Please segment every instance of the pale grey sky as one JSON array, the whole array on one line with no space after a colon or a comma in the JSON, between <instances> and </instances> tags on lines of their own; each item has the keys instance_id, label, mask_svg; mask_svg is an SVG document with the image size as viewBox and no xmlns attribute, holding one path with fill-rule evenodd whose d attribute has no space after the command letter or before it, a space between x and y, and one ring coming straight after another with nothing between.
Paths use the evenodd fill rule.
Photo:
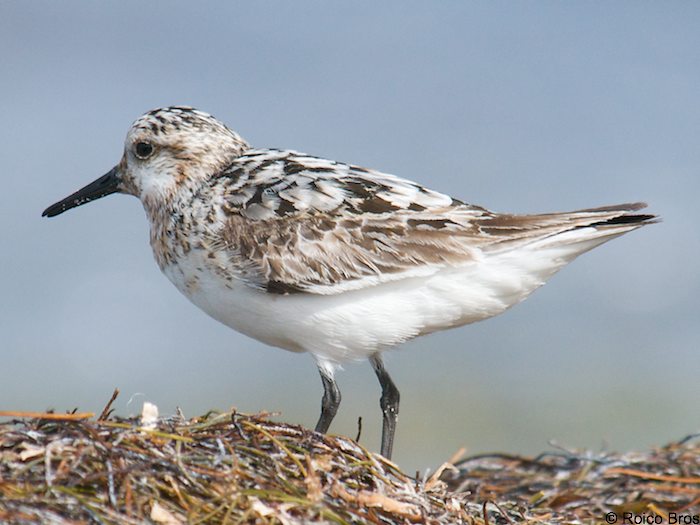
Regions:
<instances>
[{"instance_id":1,"label":"pale grey sky","mask_svg":"<svg viewBox=\"0 0 700 525\"><path fill-rule=\"evenodd\" d=\"M209 319L169 285L151 258L146 220L137 199L116 195L50 220L39 217L45 207L106 172L119 159L128 125L144 111L163 105L189 104L214 114L257 146L290 148L387 171L494 210L520 212L556 211L645 199L665 221L626 236L581 257L520 306L493 320L420 339L386 356L387 366L403 396L394 458L409 471L437 465L463 444L471 451L538 452L553 438L566 446L623 449L661 443L700 429L700 299L698 202L700 180L700 5L693 2L357 2L350 4L319 2L0 2L0 83L2 180L6 187L0 194L3 247L0 253L0 409L100 409L116 385L123 391L115 407L120 414L136 413L145 399L171 414L178 405L191 417L212 408L281 411L287 420L313 426L318 415L322 389L312 359L263 346ZM350 366L338 377L344 400L332 431L355 436L357 416L364 417L363 443L376 450L379 442L379 387L368 365Z\"/></svg>"}]
</instances>

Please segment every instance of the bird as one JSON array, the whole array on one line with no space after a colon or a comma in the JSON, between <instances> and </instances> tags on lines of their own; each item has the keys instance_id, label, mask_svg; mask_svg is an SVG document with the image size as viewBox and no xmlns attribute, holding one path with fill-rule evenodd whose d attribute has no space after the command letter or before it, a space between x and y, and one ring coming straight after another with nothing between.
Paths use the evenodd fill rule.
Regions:
<instances>
[{"instance_id":1,"label":"bird","mask_svg":"<svg viewBox=\"0 0 700 525\"><path fill-rule=\"evenodd\" d=\"M274 347L312 354L324 387L316 433L327 433L342 398L334 375L344 363L369 360L380 383L382 420L381 455L391 459L401 396L383 362L381 353L416 337L490 318L516 305L577 256L620 235L658 221L657 215L637 212L647 204L638 202L566 212L522 215L496 212L462 201L403 178L359 166L283 149L258 149L213 116L188 106L171 106L151 110L137 119L128 131L121 161L104 175L46 209L42 215L51 217L116 192L139 197L150 225L150 243L157 265L182 294L213 318L243 334Z\"/></svg>"}]
</instances>

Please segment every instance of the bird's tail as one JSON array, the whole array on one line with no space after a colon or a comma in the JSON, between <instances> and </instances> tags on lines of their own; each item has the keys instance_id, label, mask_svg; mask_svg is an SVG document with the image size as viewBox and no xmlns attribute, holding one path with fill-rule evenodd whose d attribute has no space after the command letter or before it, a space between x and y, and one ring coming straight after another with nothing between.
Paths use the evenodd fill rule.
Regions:
<instances>
[{"instance_id":1,"label":"bird's tail","mask_svg":"<svg viewBox=\"0 0 700 525\"><path fill-rule=\"evenodd\" d=\"M559 213L532 215L494 215L491 220L485 221L479 226L494 240L484 251L492 255L488 258L492 263L496 261L510 269L510 274L522 276L522 281L512 288L522 294L520 300L564 266L582 254L618 236L659 220L656 215L634 213L647 206L643 203L624 204Z\"/></svg>"},{"instance_id":2,"label":"bird's tail","mask_svg":"<svg viewBox=\"0 0 700 525\"><path fill-rule=\"evenodd\" d=\"M560 226L555 227L549 232L541 231L538 239L533 239L531 247L536 248L555 248L560 247L566 251L570 251L573 258L599 245L623 234L649 224L659 222L659 217L652 214L634 213L646 207L645 203L638 202L580 210L571 212L547 214L539 217L550 219ZM550 229L545 226L542 230Z\"/></svg>"},{"instance_id":3,"label":"bird's tail","mask_svg":"<svg viewBox=\"0 0 700 525\"><path fill-rule=\"evenodd\" d=\"M615 237L648 224L658 222L658 216L651 214L634 213L647 206L639 202L564 212L530 215L520 215L498 214L485 218L478 224L482 232L488 235L490 241L484 250L492 252L507 252L514 249L529 248L534 249L564 247L575 256Z\"/></svg>"}]
</instances>

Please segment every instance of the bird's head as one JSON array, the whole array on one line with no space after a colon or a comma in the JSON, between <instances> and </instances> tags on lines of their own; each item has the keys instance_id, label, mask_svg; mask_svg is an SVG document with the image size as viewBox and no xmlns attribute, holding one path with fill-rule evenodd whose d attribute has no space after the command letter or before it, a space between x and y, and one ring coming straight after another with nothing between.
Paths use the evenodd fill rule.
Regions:
<instances>
[{"instance_id":1,"label":"bird's head","mask_svg":"<svg viewBox=\"0 0 700 525\"><path fill-rule=\"evenodd\" d=\"M189 107L174 106L150 111L136 120L128 131L121 161L106 174L67 197L49 207L43 212L43 216L55 216L70 209L113 193L125 193L139 197L147 208L159 205L168 199L184 185L220 171L249 147L242 138L212 116Z\"/></svg>"}]
</instances>

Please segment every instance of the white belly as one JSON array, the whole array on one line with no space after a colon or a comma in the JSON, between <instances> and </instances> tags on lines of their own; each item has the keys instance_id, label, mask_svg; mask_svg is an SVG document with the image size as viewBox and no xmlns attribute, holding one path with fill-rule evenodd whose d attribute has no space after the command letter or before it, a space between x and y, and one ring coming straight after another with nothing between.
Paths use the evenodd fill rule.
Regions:
<instances>
[{"instance_id":1,"label":"white belly","mask_svg":"<svg viewBox=\"0 0 700 525\"><path fill-rule=\"evenodd\" d=\"M406 279L333 295L296 294L282 295L263 292L236 280L228 282L207 267L208 263L194 252L165 268L164 272L183 294L212 317L240 332L270 345L297 352L311 352L317 359L336 364L366 358L372 354L420 335L481 320L498 314L522 300L573 257L550 257L536 251L518 251L488 256L487 260L478 260L460 267L437 270L433 275Z\"/></svg>"}]
</instances>

